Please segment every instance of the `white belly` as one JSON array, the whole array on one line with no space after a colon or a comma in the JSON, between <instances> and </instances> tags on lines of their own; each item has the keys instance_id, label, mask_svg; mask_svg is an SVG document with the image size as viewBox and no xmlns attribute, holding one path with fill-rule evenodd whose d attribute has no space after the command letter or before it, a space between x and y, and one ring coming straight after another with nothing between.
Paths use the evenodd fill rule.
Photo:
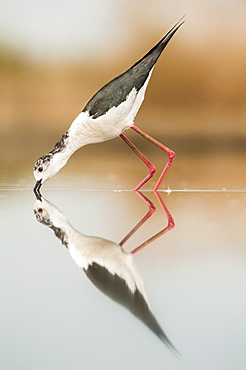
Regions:
<instances>
[{"instance_id":1,"label":"white belly","mask_svg":"<svg viewBox=\"0 0 246 370\"><path fill-rule=\"evenodd\" d=\"M124 131L132 126L134 122L134 119L143 101L145 92L151 73L150 73L142 88L137 92L134 87L129 94L126 100L116 107L112 107L107 113L95 119L89 116L88 112L81 112L73 122L69 130L73 143L77 149L82 146L92 143L96 143L106 141L114 138L120 135Z\"/></svg>"}]
</instances>

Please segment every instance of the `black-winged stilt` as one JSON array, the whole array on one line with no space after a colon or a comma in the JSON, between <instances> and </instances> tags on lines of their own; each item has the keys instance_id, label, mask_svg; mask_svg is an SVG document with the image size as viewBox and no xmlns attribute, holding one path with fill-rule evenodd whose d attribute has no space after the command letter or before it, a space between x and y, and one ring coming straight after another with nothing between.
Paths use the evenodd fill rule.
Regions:
<instances>
[{"instance_id":1,"label":"black-winged stilt","mask_svg":"<svg viewBox=\"0 0 246 370\"><path fill-rule=\"evenodd\" d=\"M36 181L34 191L38 193L43 183L48 179L55 175L66 163L72 154L84 145L106 141L116 137L120 136L135 153L139 156L149 169L148 175L138 184L134 190L138 190L152 177L156 170L152 163L147 159L123 133L127 129L131 128L138 133L168 154L168 160L153 190L158 189L175 156L174 152L150 136L134 125L134 119L143 101L146 88L155 64L165 47L179 28L184 23L180 20L149 52L125 72L115 78L100 89L89 101L83 110L75 119L68 130L62 137L60 141L56 143L54 149L37 160L34 167L34 174Z\"/></svg>"},{"instance_id":2,"label":"black-winged stilt","mask_svg":"<svg viewBox=\"0 0 246 370\"><path fill-rule=\"evenodd\" d=\"M151 311L145 291L142 279L137 270L133 262L133 255L144 246L148 244L158 236L171 229L175 225L171 216L165 207L163 208L167 215L169 221L167 227L139 247L128 253L122 248L123 240L120 244L98 237L90 236L82 234L71 225L61 211L51 203L42 197L36 200L34 207L34 213L37 220L52 229L57 237L61 240L62 244L67 248L71 256L78 266L83 269L86 275L97 288L112 299L125 307L146 325L153 333L159 337L166 346L176 355L180 355L164 332ZM156 195L160 201L160 195Z\"/></svg>"}]
</instances>

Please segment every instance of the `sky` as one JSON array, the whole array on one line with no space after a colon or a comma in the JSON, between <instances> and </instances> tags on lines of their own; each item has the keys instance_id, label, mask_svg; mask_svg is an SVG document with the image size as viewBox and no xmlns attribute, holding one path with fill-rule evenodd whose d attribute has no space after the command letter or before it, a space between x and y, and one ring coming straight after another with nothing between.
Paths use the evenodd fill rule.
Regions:
<instances>
[{"instance_id":1,"label":"sky","mask_svg":"<svg viewBox=\"0 0 246 370\"><path fill-rule=\"evenodd\" d=\"M112 53L120 46L126 45L131 37L141 28L147 33L153 27L160 29L160 36L166 32L177 21L185 14L186 23L182 38L193 44L201 44L205 38L213 38L219 30L236 37L246 37L246 28L245 24L246 6L245 0L176 0L172 1L162 0L143 1L137 0L24 0L0 0L0 44L12 47L35 58L48 59L71 59L83 56L103 55L105 49L109 49Z\"/></svg>"}]
</instances>

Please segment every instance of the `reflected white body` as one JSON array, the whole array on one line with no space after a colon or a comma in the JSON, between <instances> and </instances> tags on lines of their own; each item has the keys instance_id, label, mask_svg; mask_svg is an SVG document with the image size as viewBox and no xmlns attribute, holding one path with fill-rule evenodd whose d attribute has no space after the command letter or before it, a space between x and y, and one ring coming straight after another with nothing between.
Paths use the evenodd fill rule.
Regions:
<instances>
[{"instance_id":1,"label":"reflected white body","mask_svg":"<svg viewBox=\"0 0 246 370\"><path fill-rule=\"evenodd\" d=\"M37 218L42 222L54 229L59 229L62 236L61 241L65 244L69 251L71 256L78 266L86 270L93 262L105 267L112 275L116 274L123 279L124 279L130 290L133 292L138 288L138 289L144 297L147 303L147 298L144 289L143 282L134 265L132 256L124 251L120 245L112 241L98 237L85 235L81 233L70 224L65 217L53 204L42 198L42 201L38 200L35 202L34 209Z\"/></svg>"},{"instance_id":2,"label":"reflected white body","mask_svg":"<svg viewBox=\"0 0 246 370\"><path fill-rule=\"evenodd\" d=\"M150 308L144 289L142 280L133 263L132 255L125 252L120 245L109 240L98 237L85 235L81 233L72 226L65 217L54 205L43 198L35 202L34 211L37 220L52 229L55 234L68 249L71 256L78 266L82 268L89 279L100 290L114 300L124 306L138 318L164 342L167 346L175 355L179 354L155 318Z\"/></svg>"}]
</instances>

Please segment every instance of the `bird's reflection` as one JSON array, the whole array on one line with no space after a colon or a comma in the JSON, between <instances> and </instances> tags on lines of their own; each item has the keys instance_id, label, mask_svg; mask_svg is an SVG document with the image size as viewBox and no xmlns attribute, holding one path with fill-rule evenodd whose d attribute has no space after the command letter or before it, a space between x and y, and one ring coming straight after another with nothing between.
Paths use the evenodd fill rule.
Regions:
<instances>
[{"instance_id":1,"label":"bird's reflection","mask_svg":"<svg viewBox=\"0 0 246 370\"><path fill-rule=\"evenodd\" d=\"M36 200L34 207L34 213L38 221L52 229L57 237L61 240L62 244L68 249L72 258L84 271L86 275L97 288L114 300L124 306L137 317L163 341L172 352L179 354L158 323L151 310L149 304L144 288L143 282L133 262L133 255L138 251L173 227L174 223L172 218L160 196L156 194L157 198L166 214L168 221L168 226L129 253L122 248L123 245L155 211L154 205L143 194L138 192L138 195L148 204L149 210L143 218L119 244L99 237L85 235L74 228L68 221L62 212L50 202L42 197Z\"/></svg>"}]
</instances>

